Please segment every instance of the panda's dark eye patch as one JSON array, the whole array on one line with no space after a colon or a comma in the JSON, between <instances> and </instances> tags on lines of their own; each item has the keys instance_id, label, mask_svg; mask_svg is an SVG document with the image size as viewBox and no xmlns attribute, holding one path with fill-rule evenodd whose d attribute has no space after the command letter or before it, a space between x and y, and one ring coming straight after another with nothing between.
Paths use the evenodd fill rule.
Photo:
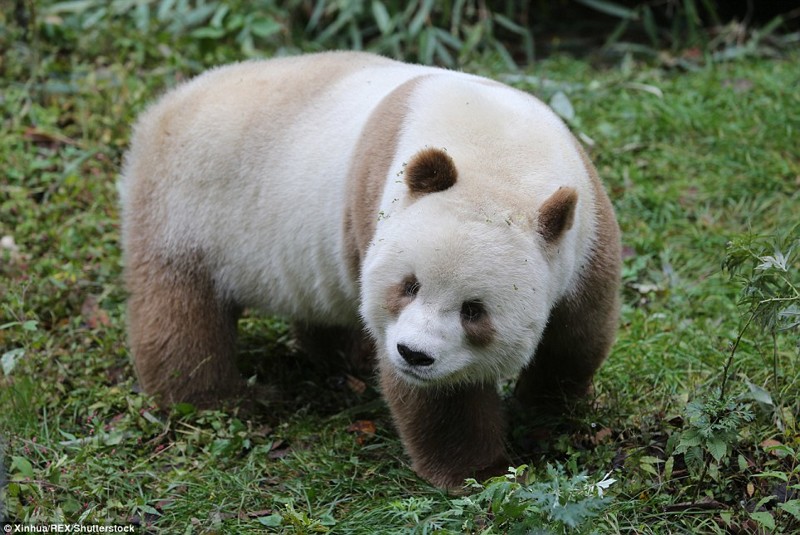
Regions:
<instances>
[{"instance_id":1,"label":"panda's dark eye patch","mask_svg":"<svg viewBox=\"0 0 800 535\"><path fill-rule=\"evenodd\" d=\"M495 330L489 314L484 304L479 300L470 300L462 303L460 313L461 323L468 342L473 345L479 347L485 347L492 343L495 337Z\"/></svg>"},{"instance_id":2,"label":"panda's dark eye patch","mask_svg":"<svg viewBox=\"0 0 800 535\"><path fill-rule=\"evenodd\" d=\"M403 289L405 296L410 297L415 297L418 293L421 287L419 282L416 277L412 275L406 278L403 282Z\"/></svg>"},{"instance_id":3,"label":"panda's dark eye patch","mask_svg":"<svg viewBox=\"0 0 800 535\"><path fill-rule=\"evenodd\" d=\"M486 313L484 305L479 300L474 300L470 301L466 301L462 304L461 311L461 317L464 322L475 322L480 320Z\"/></svg>"},{"instance_id":4,"label":"panda's dark eye patch","mask_svg":"<svg viewBox=\"0 0 800 535\"><path fill-rule=\"evenodd\" d=\"M399 315L406 306L413 302L420 290L421 286L415 275L408 275L396 284L390 287L386 295L386 307L389 312L395 316Z\"/></svg>"}]
</instances>

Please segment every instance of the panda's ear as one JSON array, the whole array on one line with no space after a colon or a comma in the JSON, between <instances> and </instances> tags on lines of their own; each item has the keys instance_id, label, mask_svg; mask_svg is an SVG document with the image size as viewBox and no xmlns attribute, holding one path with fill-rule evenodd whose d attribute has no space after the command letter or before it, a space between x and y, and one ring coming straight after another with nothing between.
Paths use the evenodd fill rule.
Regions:
<instances>
[{"instance_id":1,"label":"panda's ear","mask_svg":"<svg viewBox=\"0 0 800 535\"><path fill-rule=\"evenodd\" d=\"M538 217L538 231L548 243L552 243L558 240L565 232L571 228L573 223L578 197L577 191L571 187L561 187L550 196L540 207Z\"/></svg>"},{"instance_id":2,"label":"panda's ear","mask_svg":"<svg viewBox=\"0 0 800 535\"><path fill-rule=\"evenodd\" d=\"M443 191L453 186L457 178L457 171L453 160L444 150L433 148L426 148L415 154L407 164L404 172L405 180L412 194L421 195Z\"/></svg>"}]
</instances>

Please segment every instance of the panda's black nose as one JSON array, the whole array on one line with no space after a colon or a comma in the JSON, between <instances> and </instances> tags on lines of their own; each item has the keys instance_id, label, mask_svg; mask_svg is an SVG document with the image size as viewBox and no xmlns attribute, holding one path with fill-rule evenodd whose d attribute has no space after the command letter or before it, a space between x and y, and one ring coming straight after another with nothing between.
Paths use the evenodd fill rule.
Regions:
<instances>
[{"instance_id":1,"label":"panda's black nose","mask_svg":"<svg viewBox=\"0 0 800 535\"><path fill-rule=\"evenodd\" d=\"M413 366L431 366L434 362L434 358L424 352L412 350L407 346L403 344L397 344L397 350L404 360L409 364Z\"/></svg>"}]
</instances>

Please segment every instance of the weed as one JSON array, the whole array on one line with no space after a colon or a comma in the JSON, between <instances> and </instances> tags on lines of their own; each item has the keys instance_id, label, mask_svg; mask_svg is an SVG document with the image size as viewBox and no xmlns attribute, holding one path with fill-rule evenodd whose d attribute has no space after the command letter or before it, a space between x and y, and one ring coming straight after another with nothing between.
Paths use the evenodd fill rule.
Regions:
<instances>
[{"instance_id":1,"label":"weed","mask_svg":"<svg viewBox=\"0 0 800 535\"><path fill-rule=\"evenodd\" d=\"M797 251L800 247L800 223L796 223L782 237L776 234L768 235L757 235L750 233L738 236L728 243L724 267L742 284L740 307L746 311L748 322L754 321L773 337L778 331L791 331L800 328L800 261L797 257ZM777 379L777 362L773 362L773 370Z\"/></svg>"},{"instance_id":2,"label":"weed","mask_svg":"<svg viewBox=\"0 0 800 535\"><path fill-rule=\"evenodd\" d=\"M693 501L697 501L702 487L706 482L706 476L710 475L713 480L718 482L720 478L720 468L728 459L740 436L741 431L745 424L752 421L754 416L746 405L735 399L723 397L721 393L702 396L688 404L685 411L686 424L681 432L673 436L677 441L672 455L682 455L685 463L695 481L695 490ZM671 465L667 465L666 470L668 479ZM668 462L675 461L671 458Z\"/></svg>"},{"instance_id":3,"label":"weed","mask_svg":"<svg viewBox=\"0 0 800 535\"><path fill-rule=\"evenodd\" d=\"M474 481L468 482L479 494L454 501L454 505L462 506L466 517L462 527L471 530L491 523L495 528L507 533L528 533L532 530L543 533L587 533L592 531L592 522L610 502L610 498L602 496L604 492L615 480L607 476L596 482L591 482L585 474L568 476L561 465L554 466L547 464L545 479L529 483L517 483L527 467L522 466L510 471L507 476L495 478L482 485Z\"/></svg>"}]
</instances>

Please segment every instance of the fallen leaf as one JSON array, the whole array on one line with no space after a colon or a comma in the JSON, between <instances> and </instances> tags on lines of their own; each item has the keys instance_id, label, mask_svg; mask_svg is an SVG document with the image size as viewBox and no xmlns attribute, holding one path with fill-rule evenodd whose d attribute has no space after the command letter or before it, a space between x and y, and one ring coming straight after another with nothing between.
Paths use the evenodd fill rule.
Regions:
<instances>
[{"instance_id":1,"label":"fallen leaf","mask_svg":"<svg viewBox=\"0 0 800 535\"><path fill-rule=\"evenodd\" d=\"M282 440L278 440L273 444L269 453L268 454L268 458L272 460L280 459L288 455L291 451L290 446Z\"/></svg>"},{"instance_id":2,"label":"fallen leaf","mask_svg":"<svg viewBox=\"0 0 800 535\"><path fill-rule=\"evenodd\" d=\"M728 88L732 88L735 93L741 93L746 92L752 89L755 84L751 80L744 78L739 78L735 79L731 79L722 81L722 86Z\"/></svg>"},{"instance_id":3,"label":"fallen leaf","mask_svg":"<svg viewBox=\"0 0 800 535\"><path fill-rule=\"evenodd\" d=\"M636 256L636 250L632 247L627 245L622 247L622 258L625 259L632 258Z\"/></svg>"},{"instance_id":4,"label":"fallen leaf","mask_svg":"<svg viewBox=\"0 0 800 535\"><path fill-rule=\"evenodd\" d=\"M781 457L785 455L785 452L784 452L775 448L780 448L784 444L774 439L766 439L760 443L760 447L772 455L777 457Z\"/></svg>"},{"instance_id":5,"label":"fallen leaf","mask_svg":"<svg viewBox=\"0 0 800 535\"><path fill-rule=\"evenodd\" d=\"M373 421L367 420L358 420L352 424L347 428L347 432L356 433L356 442L360 445L364 445L368 439L374 436L376 432L376 427Z\"/></svg>"},{"instance_id":6,"label":"fallen leaf","mask_svg":"<svg viewBox=\"0 0 800 535\"><path fill-rule=\"evenodd\" d=\"M36 144L53 148L62 145L75 145L79 144L75 140L59 134L51 133L40 130L32 126L27 128L23 134L23 138Z\"/></svg>"},{"instance_id":7,"label":"fallen leaf","mask_svg":"<svg viewBox=\"0 0 800 535\"><path fill-rule=\"evenodd\" d=\"M100 307L95 296L89 294L84 301L81 308L81 314L87 325L90 329L95 329L101 326L109 326L111 323L107 312Z\"/></svg>"},{"instance_id":8,"label":"fallen leaf","mask_svg":"<svg viewBox=\"0 0 800 535\"><path fill-rule=\"evenodd\" d=\"M349 389L353 392L360 395L364 393L366 389L366 383L355 377L348 374L346 377L346 383Z\"/></svg>"},{"instance_id":9,"label":"fallen leaf","mask_svg":"<svg viewBox=\"0 0 800 535\"><path fill-rule=\"evenodd\" d=\"M251 511L245 513L247 517L254 518L260 517L267 516L273 513L273 510L269 509L265 509L267 510Z\"/></svg>"},{"instance_id":10,"label":"fallen leaf","mask_svg":"<svg viewBox=\"0 0 800 535\"><path fill-rule=\"evenodd\" d=\"M692 47L687 49L683 51L682 57L689 59L696 60L702 58L702 52L700 48L696 47Z\"/></svg>"},{"instance_id":11,"label":"fallen leaf","mask_svg":"<svg viewBox=\"0 0 800 535\"><path fill-rule=\"evenodd\" d=\"M252 430L252 435L263 438L269 436L273 432L273 428L268 425L262 425Z\"/></svg>"},{"instance_id":12,"label":"fallen leaf","mask_svg":"<svg viewBox=\"0 0 800 535\"><path fill-rule=\"evenodd\" d=\"M370 435L374 435L376 432L376 426L373 421L369 420L358 420L350 425L346 430L348 432Z\"/></svg>"},{"instance_id":13,"label":"fallen leaf","mask_svg":"<svg viewBox=\"0 0 800 535\"><path fill-rule=\"evenodd\" d=\"M612 430L606 427L603 427L594 434L591 438L592 444L597 445L599 444L612 435Z\"/></svg>"}]
</instances>

